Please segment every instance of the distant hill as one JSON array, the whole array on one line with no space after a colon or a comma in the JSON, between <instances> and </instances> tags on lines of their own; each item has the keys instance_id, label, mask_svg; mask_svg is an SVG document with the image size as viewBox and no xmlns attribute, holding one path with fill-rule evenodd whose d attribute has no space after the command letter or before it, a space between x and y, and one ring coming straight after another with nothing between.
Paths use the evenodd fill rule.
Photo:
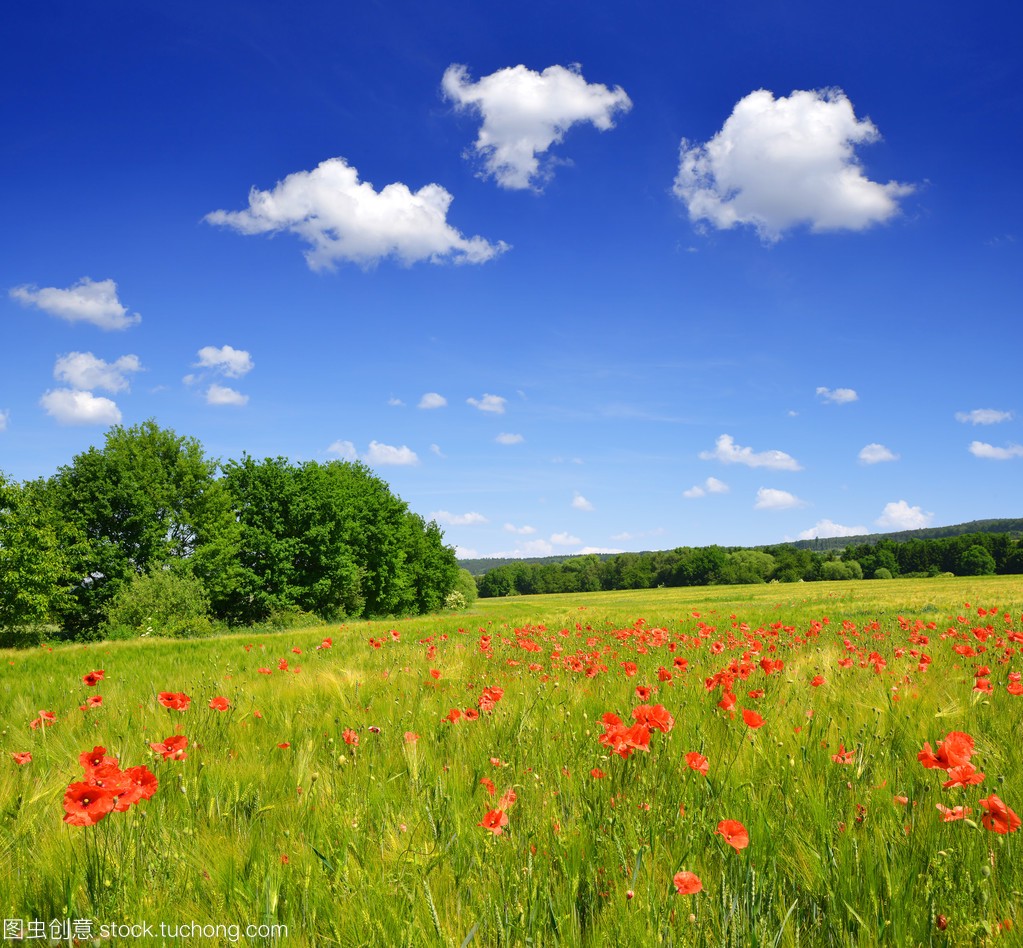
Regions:
<instances>
[{"instance_id":1,"label":"distant hill","mask_svg":"<svg viewBox=\"0 0 1023 948\"><path fill-rule=\"evenodd\" d=\"M975 533L1009 534L1017 536L1023 534L1023 519L991 519L973 521L954 525L893 532L841 537L820 538L795 541L788 545L798 548L819 551L839 550L849 546L875 543L881 540L904 542L915 539L939 539Z\"/></svg>"},{"instance_id":2,"label":"distant hill","mask_svg":"<svg viewBox=\"0 0 1023 948\"><path fill-rule=\"evenodd\" d=\"M876 543L881 540L904 542L915 539L938 539L976 533L1010 534L1016 536L1023 535L1023 519L988 519L947 526L925 528L887 533L880 533L843 537L820 538L757 546L750 549L763 549L769 546L789 546L821 552L843 549L848 546ZM513 563L525 563L546 565L560 563L577 558L580 554L566 554L542 557L522 558L477 558L460 560L459 565L467 570L474 576L480 576L497 567ZM604 553L595 555L603 561L619 554ZM728 546L728 551L741 548Z\"/></svg>"}]
</instances>

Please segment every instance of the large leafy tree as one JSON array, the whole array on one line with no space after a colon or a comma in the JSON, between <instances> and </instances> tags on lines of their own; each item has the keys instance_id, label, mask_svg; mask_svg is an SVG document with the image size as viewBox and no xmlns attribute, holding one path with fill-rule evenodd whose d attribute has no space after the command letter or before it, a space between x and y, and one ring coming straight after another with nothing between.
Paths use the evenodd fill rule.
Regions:
<instances>
[{"instance_id":1,"label":"large leafy tree","mask_svg":"<svg viewBox=\"0 0 1023 948\"><path fill-rule=\"evenodd\" d=\"M74 547L71 559L74 581L59 615L66 630L74 634L97 629L104 619L109 602L127 579L156 569L171 568L190 572L204 582L215 607L228 596L235 578L239 531L229 497L222 482L216 479L217 463L206 456L200 442L159 427L151 420L131 428L113 427L107 434L103 448L90 448L58 471L48 484L49 501L60 516L65 530L81 540Z\"/></svg>"},{"instance_id":2,"label":"large leafy tree","mask_svg":"<svg viewBox=\"0 0 1023 948\"><path fill-rule=\"evenodd\" d=\"M46 501L44 486L38 482L19 484L8 480L0 473L0 629L14 629L49 622L66 602L66 587L68 583L71 553L75 546L73 533L66 529L62 530L53 510Z\"/></svg>"}]
</instances>

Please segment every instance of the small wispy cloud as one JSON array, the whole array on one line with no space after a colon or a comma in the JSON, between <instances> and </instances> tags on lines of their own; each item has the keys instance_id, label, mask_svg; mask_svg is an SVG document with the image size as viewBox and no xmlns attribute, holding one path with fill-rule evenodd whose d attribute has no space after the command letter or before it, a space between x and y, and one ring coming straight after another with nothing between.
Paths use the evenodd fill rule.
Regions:
<instances>
[{"instance_id":1,"label":"small wispy cloud","mask_svg":"<svg viewBox=\"0 0 1023 948\"><path fill-rule=\"evenodd\" d=\"M494 395L485 393L480 400L471 397L466 400L469 405L471 405L481 411L499 414L504 414L507 399L501 396Z\"/></svg>"},{"instance_id":2,"label":"small wispy cloud","mask_svg":"<svg viewBox=\"0 0 1023 948\"><path fill-rule=\"evenodd\" d=\"M523 435L512 433L501 433L493 439L498 443L504 445L513 445L522 443L525 440Z\"/></svg>"},{"instance_id":3,"label":"small wispy cloud","mask_svg":"<svg viewBox=\"0 0 1023 948\"><path fill-rule=\"evenodd\" d=\"M899 455L894 453L884 445L877 443L872 443L863 447L858 454L858 458L861 463L870 465L873 464L895 461L899 459Z\"/></svg>"},{"instance_id":4,"label":"small wispy cloud","mask_svg":"<svg viewBox=\"0 0 1023 948\"><path fill-rule=\"evenodd\" d=\"M426 392L420 399L417 408L426 410L442 408L447 405L447 399L441 394L434 392Z\"/></svg>"},{"instance_id":5,"label":"small wispy cloud","mask_svg":"<svg viewBox=\"0 0 1023 948\"><path fill-rule=\"evenodd\" d=\"M715 441L715 450L700 452L699 457L703 460L717 460L725 464L737 463L753 468L763 468L794 471L802 470L802 466L793 457L779 450L769 450L755 453L752 448L736 445L731 435L723 434Z\"/></svg>"},{"instance_id":6,"label":"small wispy cloud","mask_svg":"<svg viewBox=\"0 0 1023 948\"><path fill-rule=\"evenodd\" d=\"M805 506L806 502L789 492L778 489L760 487L757 492L754 508L761 510L781 510Z\"/></svg>"},{"instance_id":7,"label":"small wispy cloud","mask_svg":"<svg viewBox=\"0 0 1023 948\"><path fill-rule=\"evenodd\" d=\"M573 497L571 504L572 508L582 511L592 511L595 509L593 504L582 495L580 493L576 492Z\"/></svg>"},{"instance_id":8,"label":"small wispy cloud","mask_svg":"<svg viewBox=\"0 0 1023 948\"><path fill-rule=\"evenodd\" d=\"M979 458L993 460L1007 460L1023 456L1023 446L1011 443L1005 447L1001 447L978 441L972 441L969 447L970 453Z\"/></svg>"},{"instance_id":9,"label":"small wispy cloud","mask_svg":"<svg viewBox=\"0 0 1023 948\"><path fill-rule=\"evenodd\" d=\"M485 524L490 521L481 513L474 511L458 514L445 510L439 510L429 514L427 519L434 520L439 524L455 526L468 526Z\"/></svg>"},{"instance_id":10,"label":"small wispy cloud","mask_svg":"<svg viewBox=\"0 0 1023 948\"><path fill-rule=\"evenodd\" d=\"M1012 420L1013 412L993 409L975 409L970 411L955 412L955 419L960 422L976 425L990 425Z\"/></svg>"},{"instance_id":11,"label":"small wispy cloud","mask_svg":"<svg viewBox=\"0 0 1023 948\"><path fill-rule=\"evenodd\" d=\"M850 388L843 388L831 389L824 387L817 387L816 394L822 401L835 404L847 404L858 400L858 395L856 391Z\"/></svg>"}]
</instances>

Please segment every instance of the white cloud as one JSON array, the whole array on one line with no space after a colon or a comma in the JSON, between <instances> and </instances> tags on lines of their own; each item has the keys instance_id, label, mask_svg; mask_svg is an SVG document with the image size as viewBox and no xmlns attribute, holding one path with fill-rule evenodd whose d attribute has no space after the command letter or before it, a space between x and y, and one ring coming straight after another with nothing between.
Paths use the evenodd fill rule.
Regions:
<instances>
[{"instance_id":1,"label":"white cloud","mask_svg":"<svg viewBox=\"0 0 1023 948\"><path fill-rule=\"evenodd\" d=\"M865 464L872 464L895 461L899 459L899 455L894 453L884 445L877 443L870 443L863 447L860 451L858 455L859 460Z\"/></svg>"},{"instance_id":2,"label":"white cloud","mask_svg":"<svg viewBox=\"0 0 1023 948\"><path fill-rule=\"evenodd\" d=\"M625 531L612 536L611 539L619 542L623 542L664 535L667 531L662 527L658 527L650 530L633 532Z\"/></svg>"},{"instance_id":3,"label":"white cloud","mask_svg":"<svg viewBox=\"0 0 1023 948\"><path fill-rule=\"evenodd\" d=\"M412 466L420 463L417 454L406 446L397 447L374 441L370 442L369 448L364 458L370 465Z\"/></svg>"},{"instance_id":4,"label":"white cloud","mask_svg":"<svg viewBox=\"0 0 1023 948\"><path fill-rule=\"evenodd\" d=\"M629 111L632 103L622 87L609 88L601 84L586 82L578 67L550 66L541 73L520 65L499 70L473 83L464 65L453 64L443 73L442 86L445 95L462 110L476 110L483 118L474 147L477 154L483 159L487 174L495 178L500 186L511 189L539 189L551 175L552 160L541 166L539 158L553 145L561 143L568 129L576 124L589 122L602 131L612 128L615 114Z\"/></svg>"},{"instance_id":5,"label":"white cloud","mask_svg":"<svg viewBox=\"0 0 1023 948\"><path fill-rule=\"evenodd\" d=\"M503 551L490 554L496 558L519 558L551 556L555 551L553 546L549 541L542 539L538 539L524 542L521 546L509 551Z\"/></svg>"},{"instance_id":6,"label":"white cloud","mask_svg":"<svg viewBox=\"0 0 1023 948\"><path fill-rule=\"evenodd\" d=\"M67 389L57 389L46 392L42 397L40 403L47 413L59 423L65 425L87 425L91 424L114 425L119 424L123 417L115 402L105 397L95 396L90 392Z\"/></svg>"},{"instance_id":7,"label":"white cloud","mask_svg":"<svg viewBox=\"0 0 1023 948\"><path fill-rule=\"evenodd\" d=\"M57 358L54 369L54 377L78 390L104 389L111 392L128 391L130 386L127 375L143 370L138 356L132 355L122 356L112 363L108 363L91 353L72 352Z\"/></svg>"},{"instance_id":8,"label":"white cloud","mask_svg":"<svg viewBox=\"0 0 1023 948\"><path fill-rule=\"evenodd\" d=\"M577 491L572 498L571 506L575 509L583 511L592 511L595 509L592 503L579 493Z\"/></svg>"},{"instance_id":9,"label":"white cloud","mask_svg":"<svg viewBox=\"0 0 1023 948\"><path fill-rule=\"evenodd\" d=\"M87 322L105 330L123 330L142 321L138 313L130 314L117 298L117 284L111 279L95 281L85 276L69 288L63 289L53 287L39 288L33 285L21 285L10 290L11 297L26 305L30 305L70 322Z\"/></svg>"},{"instance_id":10,"label":"white cloud","mask_svg":"<svg viewBox=\"0 0 1023 948\"><path fill-rule=\"evenodd\" d=\"M693 222L704 220L722 230L742 223L755 227L764 241L777 241L786 230L805 223L815 232L849 229L858 231L887 220L898 212L898 199L913 192L912 186L896 182L878 183L865 178L854 147L879 140L879 130L867 119L858 120L847 97L839 90L797 91L776 100L771 92L760 89L739 100L720 131L704 144L681 141L679 170L674 183L674 193L684 202Z\"/></svg>"},{"instance_id":11,"label":"white cloud","mask_svg":"<svg viewBox=\"0 0 1023 948\"><path fill-rule=\"evenodd\" d=\"M723 434L715 441L715 450L701 452L699 456L702 460L718 460L725 464L738 463L754 468L762 467L777 470L786 470L797 471L802 469L801 465L791 456L781 451L772 450L756 453L751 448L737 446L731 435Z\"/></svg>"},{"instance_id":12,"label":"white cloud","mask_svg":"<svg viewBox=\"0 0 1023 948\"><path fill-rule=\"evenodd\" d=\"M838 537L861 536L870 533L865 526L845 526L834 522L829 519L821 519L812 527L803 531L798 535L798 539L805 540L819 538Z\"/></svg>"},{"instance_id":13,"label":"white cloud","mask_svg":"<svg viewBox=\"0 0 1023 948\"><path fill-rule=\"evenodd\" d=\"M349 440L335 440L327 449L328 453L337 454L341 460L352 462L357 459L357 452L354 443Z\"/></svg>"},{"instance_id":14,"label":"white cloud","mask_svg":"<svg viewBox=\"0 0 1023 948\"><path fill-rule=\"evenodd\" d=\"M439 445L435 444L431 444L430 449L431 453L440 458L446 458L446 455L442 451Z\"/></svg>"},{"instance_id":15,"label":"white cloud","mask_svg":"<svg viewBox=\"0 0 1023 948\"><path fill-rule=\"evenodd\" d=\"M783 490L760 487L757 492L754 508L762 510L779 510L805 506L805 502L789 492Z\"/></svg>"},{"instance_id":16,"label":"white cloud","mask_svg":"<svg viewBox=\"0 0 1023 948\"><path fill-rule=\"evenodd\" d=\"M469 512L462 514L455 514L445 510L439 510L429 514L427 519L437 521L437 523L446 525L459 526L476 525L485 524L489 522L485 516L477 512Z\"/></svg>"},{"instance_id":17,"label":"white cloud","mask_svg":"<svg viewBox=\"0 0 1023 948\"><path fill-rule=\"evenodd\" d=\"M879 526L891 528L898 530L918 529L928 526L933 518L933 513L925 512L918 506L911 506L903 500L886 504L881 515L875 522Z\"/></svg>"},{"instance_id":18,"label":"white cloud","mask_svg":"<svg viewBox=\"0 0 1023 948\"><path fill-rule=\"evenodd\" d=\"M448 404L446 398L438 393L433 392L429 392L423 394L417 406L420 409L435 409L444 407Z\"/></svg>"},{"instance_id":19,"label":"white cloud","mask_svg":"<svg viewBox=\"0 0 1023 948\"><path fill-rule=\"evenodd\" d=\"M708 477L705 481L703 485L695 485L687 490L683 491L683 496L690 499L702 497L709 493L727 493L730 489L727 484L714 477Z\"/></svg>"},{"instance_id":20,"label":"white cloud","mask_svg":"<svg viewBox=\"0 0 1023 948\"><path fill-rule=\"evenodd\" d=\"M552 534L550 538L550 542L555 545L562 546L572 546L581 543L581 539L566 532Z\"/></svg>"},{"instance_id":21,"label":"white cloud","mask_svg":"<svg viewBox=\"0 0 1023 948\"><path fill-rule=\"evenodd\" d=\"M504 413L507 399L501 396L493 395L485 393L481 399L468 398L466 402L481 411L502 414Z\"/></svg>"},{"instance_id":22,"label":"white cloud","mask_svg":"<svg viewBox=\"0 0 1023 948\"><path fill-rule=\"evenodd\" d=\"M198 367L211 369L231 378L241 378L255 367L249 351L238 350L227 344L219 348L211 346L205 346L198 351L198 362L194 364Z\"/></svg>"},{"instance_id":23,"label":"white cloud","mask_svg":"<svg viewBox=\"0 0 1023 948\"><path fill-rule=\"evenodd\" d=\"M0 410L0 432L6 431L9 423L9 419L10 415L8 410Z\"/></svg>"},{"instance_id":24,"label":"white cloud","mask_svg":"<svg viewBox=\"0 0 1023 948\"><path fill-rule=\"evenodd\" d=\"M387 401L387 405L391 407L403 407L405 403L399 398L391 396Z\"/></svg>"},{"instance_id":25,"label":"white cloud","mask_svg":"<svg viewBox=\"0 0 1023 948\"><path fill-rule=\"evenodd\" d=\"M494 440L498 443L504 445L513 445L521 443L525 440L523 435L512 433L500 433Z\"/></svg>"},{"instance_id":26,"label":"white cloud","mask_svg":"<svg viewBox=\"0 0 1023 948\"><path fill-rule=\"evenodd\" d=\"M1013 419L1013 413L1009 411L1003 411L992 409L976 409L968 412L955 412L955 419L963 423L969 423L975 425L987 425L999 423Z\"/></svg>"},{"instance_id":27,"label":"white cloud","mask_svg":"<svg viewBox=\"0 0 1023 948\"><path fill-rule=\"evenodd\" d=\"M591 546L585 546L578 551L576 555L603 554L616 554L624 552L619 548L611 548Z\"/></svg>"},{"instance_id":28,"label":"white cloud","mask_svg":"<svg viewBox=\"0 0 1023 948\"><path fill-rule=\"evenodd\" d=\"M1005 448L978 441L972 441L969 447L970 453L979 458L995 460L1006 460L1017 457L1023 457L1023 446L1011 443Z\"/></svg>"},{"instance_id":29,"label":"white cloud","mask_svg":"<svg viewBox=\"0 0 1023 948\"><path fill-rule=\"evenodd\" d=\"M468 239L446 222L452 195L438 184L428 184L413 193L404 183L395 182L377 192L369 182L359 182L358 171L341 158L326 159L313 170L294 172L269 190L250 189L248 208L235 212L218 210L206 215L206 222L230 227L245 235L284 232L293 233L310 246L304 253L309 267L315 270L333 267L339 261L349 261L367 268L392 255L406 266L423 260L432 262L483 263L509 248L502 242L493 245L479 235Z\"/></svg>"},{"instance_id":30,"label":"white cloud","mask_svg":"<svg viewBox=\"0 0 1023 948\"><path fill-rule=\"evenodd\" d=\"M855 390L847 388L829 389L825 387L817 387L816 393L823 401L836 404L847 404L858 400L858 395Z\"/></svg>"},{"instance_id":31,"label":"white cloud","mask_svg":"<svg viewBox=\"0 0 1023 948\"><path fill-rule=\"evenodd\" d=\"M245 406L249 400L249 396L241 393L229 387L214 383L209 386L206 395L206 401L208 405L225 406Z\"/></svg>"},{"instance_id":32,"label":"white cloud","mask_svg":"<svg viewBox=\"0 0 1023 948\"><path fill-rule=\"evenodd\" d=\"M525 525L518 527L510 523L504 523L504 530L520 535L531 535L536 533L536 528L529 525Z\"/></svg>"},{"instance_id":33,"label":"white cloud","mask_svg":"<svg viewBox=\"0 0 1023 948\"><path fill-rule=\"evenodd\" d=\"M454 550L457 559L474 559L479 558L479 554L477 550L472 548L467 548L459 545L455 545Z\"/></svg>"}]
</instances>

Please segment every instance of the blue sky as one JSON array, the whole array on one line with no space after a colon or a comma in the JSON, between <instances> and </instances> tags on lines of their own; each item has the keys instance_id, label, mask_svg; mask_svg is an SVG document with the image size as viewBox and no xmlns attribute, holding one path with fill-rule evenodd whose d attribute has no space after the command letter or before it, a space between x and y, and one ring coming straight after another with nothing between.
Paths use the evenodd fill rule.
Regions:
<instances>
[{"instance_id":1,"label":"blue sky","mask_svg":"<svg viewBox=\"0 0 1023 948\"><path fill-rule=\"evenodd\" d=\"M399 3L133 3L19 5L9 13L3 41L0 158L5 230L0 266L0 470L18 479L48 476L118 423L156 422L199 439L214 457L363 458L415 511L436 519L463 555L532 555L714 544L743 545L1020 515L1023 407L1018 380L1023 300L1020 161L1023 109L1018 43L1023 17L1016 4L871 3L823 9L819 4Z\"/></svg>"}]
</instances>

